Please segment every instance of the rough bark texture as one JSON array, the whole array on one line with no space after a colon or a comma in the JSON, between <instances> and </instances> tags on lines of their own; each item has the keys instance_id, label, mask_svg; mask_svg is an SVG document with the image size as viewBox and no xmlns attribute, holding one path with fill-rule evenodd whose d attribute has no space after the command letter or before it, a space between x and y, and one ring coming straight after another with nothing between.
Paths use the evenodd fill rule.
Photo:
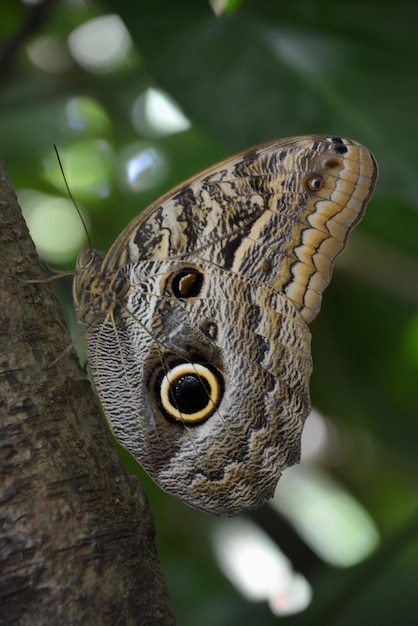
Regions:
<instances>
[{"instance_id":1,"label":"rough bark texture","mask_svg":"<svg viewBox=\"0 0 418 626\"><path fill-rule=\"evenodd\" d=\"M89 383L72 351L50 366L70 342L63 322L60 310L48 284L31 284L24 281L43 277L42 269L18 207L14 192L0 163L0 528L0 624L52 624L167 625L175 622L156 554L152 516L138 481L128 476L118 460L92 396Z\"/></svg>"}]
</instances>

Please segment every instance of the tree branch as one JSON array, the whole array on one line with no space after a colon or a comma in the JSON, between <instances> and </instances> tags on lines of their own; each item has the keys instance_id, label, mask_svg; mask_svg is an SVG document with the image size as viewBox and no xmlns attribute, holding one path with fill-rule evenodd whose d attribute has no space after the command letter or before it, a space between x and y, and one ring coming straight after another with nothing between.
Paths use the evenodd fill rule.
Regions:
<instances>
[{"instance_id":1,"label":"tree branch","mask_svg":"<svg viewBox=\"0 0 418 626\"><path fill-rule=\"evenodd\" d=\"M109 439L105 426L93 399L89 383L73 352L51 365L70 342L59 307L48 284L32 284L24 281L43 277L43 271L19 209L14 192L0 162L0 452L1 456L0 477L0 624L48 624L171 625L175 622L156 554L152 515L138 481L126 474Z\"/></svg>"}]
</instances>

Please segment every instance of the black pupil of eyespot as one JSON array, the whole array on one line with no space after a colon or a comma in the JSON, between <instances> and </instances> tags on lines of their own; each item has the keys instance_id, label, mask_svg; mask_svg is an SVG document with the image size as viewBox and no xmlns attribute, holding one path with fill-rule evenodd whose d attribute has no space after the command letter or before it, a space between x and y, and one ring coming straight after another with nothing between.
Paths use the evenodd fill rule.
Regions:
<instances>
[{"instance_id":1,"label":"black pupil of eyespot","mask_svg":"<svg viewBox=\"0 0 418 626\"><path fill-rule=\"evenodd\" d=\"M348 150L346 146L344 145L339 145L334 147L336 153L337 152L339 154L343 154L347 153Z\"/></svg>"},{"instance_id":2,"label":"black pupil of eyespot","mask_svg":"<svg viewBox=\"0 0 418 626\"><path fill-rule=\"evenodd\" d=\"M185 270L175 274L177 275L173 278L172 285L173 291L175 296L180 298L195 297L198 295L201 289L203 281L203 276L200 272L193 270Z\"/></svg>"},{"instance_id":3,"label":"black pupil of eyespot","mask_svg":"<svg viewBox=\"0 0 418 626\"><path fill-rule=\"evenodd\" d=\"M197 374L186 374L172 382L169 393L169 398L172 405L178 409L181 413L188 414L193 414L206 408L208 404L208 399L210 395L210 386L207 380Z\"/></svg>"}]
</instances>

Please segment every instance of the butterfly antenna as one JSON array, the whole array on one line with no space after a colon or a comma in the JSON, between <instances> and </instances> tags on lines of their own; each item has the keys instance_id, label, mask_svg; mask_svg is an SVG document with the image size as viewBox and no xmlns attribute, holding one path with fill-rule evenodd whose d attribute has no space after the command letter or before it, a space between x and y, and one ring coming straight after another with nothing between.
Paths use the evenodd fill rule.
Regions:
<instances>
[{"instance_id":1,"label":"butterfly antenna","mask_svg":"<svg viewBox=\"0 0 418 626\"><path fill-rule=\"evenodd\" d=\"M84 229L90 249L92 245L86 223L73 196L68 183L66 177L60 156L57 147L54 143L54 148L59 165L68 194L78 214Z\"/></svg>"}]
</instances>

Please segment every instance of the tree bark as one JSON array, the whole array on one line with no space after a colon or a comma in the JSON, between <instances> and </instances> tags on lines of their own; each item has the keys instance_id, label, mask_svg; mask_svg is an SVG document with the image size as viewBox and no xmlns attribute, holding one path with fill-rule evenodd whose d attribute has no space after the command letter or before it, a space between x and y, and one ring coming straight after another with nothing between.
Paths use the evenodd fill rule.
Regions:
<instances>
[{"instance_id":1,"label":"tree bark","mask_svg":"<svg viewBox=\"0 0 418 626\"><path fill-rule=\"evenodd\" d=\"M108 436L106 428L92 397L90 385L72 350L57 360L70 342L60 310L48 284L25 281L45 277L18 206L14 192L0 163L0 542L0 624L42 625L47 624L171 625L175 622L156 553L152 515L138 480L128 475L122 466Z\"/></svg>"}]
</instances>

